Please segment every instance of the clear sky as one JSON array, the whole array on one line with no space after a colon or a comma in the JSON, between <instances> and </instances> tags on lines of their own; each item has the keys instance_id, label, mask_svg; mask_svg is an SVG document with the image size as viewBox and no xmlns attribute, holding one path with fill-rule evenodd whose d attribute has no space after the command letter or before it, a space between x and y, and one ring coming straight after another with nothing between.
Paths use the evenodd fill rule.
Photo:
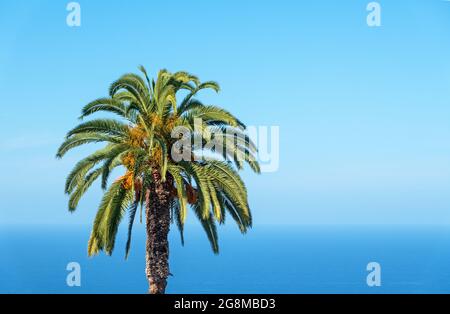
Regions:
<instances>
[{"instance_id":1,"label":"clear sky","mask_svg":"<svg viewBox=\"0 0 450 314\"><path fill-rule=\"evenodd\" d=\"M54 159L55 153L66 132L76 124L81 107L95 98L106 96L108 85L122 74L136 70L141 63L154 75L162 68L191 71L203 80L217 80L222 86L221 94L204 93L202 99L228 108L249 125L275 125L280 127L281 139L280 167L279 172L258 176L245 172L255 224L295 224L450 223L450 2L439 0L380 0L382 11L382 26L377 28L368 28L366 21L368 0L250 1L114 1L80 0L82 24L79 29L66 26L66 0L17 0L0 2L0 157L0 223L91 224L101 195L98 188L89 193L76 214L67 213L67 198L63 193L64 179L76 160L85 155L87 150L76 151L62 161Z\"/></svg>"}]
</instances>

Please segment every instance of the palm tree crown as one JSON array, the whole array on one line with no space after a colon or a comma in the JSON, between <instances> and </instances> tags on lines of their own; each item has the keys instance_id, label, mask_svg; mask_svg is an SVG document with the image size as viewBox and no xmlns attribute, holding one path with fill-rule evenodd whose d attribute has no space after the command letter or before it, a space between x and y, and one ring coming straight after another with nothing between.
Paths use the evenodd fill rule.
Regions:
<instances>
[{"instance_id":1,"label":"palm tree crown","mask_svg":"<svg viewBox=\"0 0 450 314\"><path fill-rule=\"evenodd\" d=\"M180 231L183 243L183 229L190 206L202 225L215 253L219 252L216 222L222 225L228 212L244 234L252 224L252 218L248 203L246 187L237 172L245 162L256 172L261 172L255 158L256 147L245 133L245 125L229 112L216 106L205 105L193 97L202 89L220 90L216 82L201 83L197 77L185 72L170 73L166 70L160 71L156 81L150 80L145 69L140 67L142 75L126 74L112 84L109 91L109 97L96 100L83 107L81 120L98 112L114 113L118 119L96 119L84 122L68 132L66 139L58 150L57 157L62 158L69 150L88 143L105 143L104 147L78 162L66 179L65 192L70 195L69 210L75 211L81 198L96 180L100 180L105 191L96 216L88 246L89 256L105 251L109 256L113 252L119 224L128 211L129 217L128 238L126 249L127 257L130 249L132 227L138 210L149 203L153 202L147 192L154 181L160 180L168 190L171 217ZM116 168L123 169L124 174L109 185L110 174ZM179 91L185 94L181 103L176 102ZM190 137L185 137L183 131L189 131ZM190 160L178 157L188 155ZM186 144L180 149L180 143Z\"/></svg>"}]
</instances>

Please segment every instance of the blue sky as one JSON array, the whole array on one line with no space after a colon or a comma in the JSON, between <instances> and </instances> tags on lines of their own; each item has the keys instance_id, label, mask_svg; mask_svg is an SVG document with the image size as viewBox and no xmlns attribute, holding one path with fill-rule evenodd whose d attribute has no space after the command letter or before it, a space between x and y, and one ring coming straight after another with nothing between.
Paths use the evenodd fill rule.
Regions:
<instances>
[{"instance_id":1,"label":"blue sky","mask_svg":"<svg viewBox=\"0 0 450 314\"><path fill-rule=\"evenodd\" d=\"M87 149L76 151L60 162L53 156L67 131L76 124L81 107L91 100L106 95L108 85L122 74L134 70L142 63L154 76L160 68L191 71L202 79L219 81L222 87L221 94L204 93L202 100L226 107L249 125L278 125L281 133L280 168L278 172L258 176L244 172L256 224L345 224L450 223L450 2L438 0L411 0L379 1L382 8L382 27L372 29L366 25L366 0L252 1L79 1L82 9L82 27L70 29L66 24L66 1L18 0L0 3L0 91L2 95L0 119L1 140L0 224L90 224L101 196L99 188L89 193L76 214L70 215L66 209L67 198L63 193L64 178L75 161L87 153Z\"/></svg>"}]
</instances>

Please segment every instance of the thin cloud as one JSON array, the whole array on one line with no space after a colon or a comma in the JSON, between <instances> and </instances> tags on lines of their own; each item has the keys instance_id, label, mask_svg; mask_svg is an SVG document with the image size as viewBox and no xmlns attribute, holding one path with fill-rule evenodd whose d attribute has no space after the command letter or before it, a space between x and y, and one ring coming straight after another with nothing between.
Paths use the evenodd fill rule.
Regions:
<instances>
[{"instance_id":1,"label":"thin cloud","mask_svg":"<svg viewBox=\"0 0 450 314\"><path fill-rule=\"evenodd\" d=\"M0 149L3 151L17 151L34 149L43 148L55 145L60 142L60 139L47 135L38 135L32 134L34 135L23 135L5 139L0 141Z\"/></svg>"}]
</instances>

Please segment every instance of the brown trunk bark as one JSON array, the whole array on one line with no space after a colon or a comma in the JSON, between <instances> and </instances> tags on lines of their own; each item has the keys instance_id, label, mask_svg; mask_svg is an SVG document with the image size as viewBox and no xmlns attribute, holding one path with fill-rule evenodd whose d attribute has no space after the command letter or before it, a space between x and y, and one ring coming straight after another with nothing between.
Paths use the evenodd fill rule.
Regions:
<instances>
[{"instance_id":1,"label":"brown trunk bark","mask_svg":"<svg viewBox=\"0 0 450 314\"><path fill-rule=\"evenodd\" d=\"M166 182L162 183L160 173L155 169L153 172L153 182L150 187L146 191L146 226L147 232L146 255L146 275L150 286L149 291L150 294L164 294L167 286L167 279L170 273L169 268L169 251L168 236L170 228L170 223L171 181L169 177Z\"/></svg>"}]
</instances>

